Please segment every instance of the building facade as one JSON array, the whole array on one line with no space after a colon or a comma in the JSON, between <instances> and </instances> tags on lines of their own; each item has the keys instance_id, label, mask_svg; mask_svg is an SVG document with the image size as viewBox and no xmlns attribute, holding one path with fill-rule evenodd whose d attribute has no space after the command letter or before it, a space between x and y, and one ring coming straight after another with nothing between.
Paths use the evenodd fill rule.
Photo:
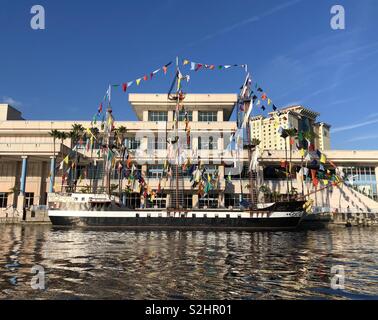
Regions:
<instances>
[{"instance_id":1,"label":"building facade","mask_svg":"<svg viewBox=\"0 0 378 320\"><path fill-rule=\"evenodd\" d=\"M296 129L297 131L308 132L312 135L311 143L314 143L316 149L323 150L331 150L330 137L330 125L323 122L317 122L318 113L302 106L292 106L269 113L269 117L257 116L252 119L252 135L261 141L261 147L265 149L274 150L285 150L285 143L288 150L290 141L282 138L277 129L281 127L285 129Z\"/></svg>"},{"instance_id":2,"label":"building facade","mask_svg":"<svg viewBox=\"0 0 378 320\"><path fill-rule=\"evenodd\" d=\"M53 139L49 132L56 130L69 133L73 124L81 124L85 129L96 127L102 132L101 123L87 121L24 121L20 112L8 105L0 105L0 198L1 216L17 208L18 214L26 207L46 205L49 192L72 192L72 180L76 192L103 191L104 165L102 150L101 134L90 148L86 147L87 136L75 141L69 138ZM335 208L340 211L349 210L378 211L378 151L330 150L330 126L317 120L319 114L301 106L295 106L269 114L268 118L256 117L251 119L253 137L261 140L259 162L256 178L259 186L265 186L265 190L258 193L259 201L270 201L284 197L294 190L300 194L315 191L310 181L300 182L293 173L288 179L283 174L281 164L285 156L285 144L290 143L277 134L277 126L312 131L315 147L323 151L345 174L345 185L330 188L312 195L317 206ZM215 186L206 196L201 198L186 168L183 172L183 195L186 207L238 207L241 199L247 199L249 195L248 150L241 150L237 157L239 164L235 165L235 154L230 147L237 123L230 120L237 98L236 94L188 94L184 99L185 111L179 113L179 141L185 163L195 164L200 160L206 167L208 173L216 177ZM116 121L114 126L126 128L123 139L129 155L128 160L146 181L150 189L157 191L153 201L148 201L139 193L136 184L121 173L117 164L123 159L117 158L111 172L112 190L121 197L125 206L130 208L149 207L168 207L171 195L175 187L165 173L167 156L170 150L167 140L175 138L171 135L174 119L175 103L168 101L166 94L129 94L129 100L132 110L137 116L137 121ZM291 155L293 166L300 167L301 157L295 147ZM75 158L74 166L65 163L64 159L73 154ZM190 136L185 124L184 118L189 121ZM119 110L114 110L116 119Z\"/></svg>"}]
</instances>

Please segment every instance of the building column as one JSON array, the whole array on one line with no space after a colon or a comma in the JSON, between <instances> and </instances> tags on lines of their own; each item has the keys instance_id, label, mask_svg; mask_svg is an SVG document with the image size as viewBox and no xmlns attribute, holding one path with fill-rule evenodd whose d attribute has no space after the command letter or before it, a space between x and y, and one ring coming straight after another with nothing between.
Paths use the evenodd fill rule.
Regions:
<instances>
[{"instance_id":1,"label":"building column","mask_svg":"<svg viewBox=\"0 0 378 320\"><path fill-rule=\"evenodd\" d=\"M199 207L199 198L198 194L194 194L192 197L192 207L198 209Z\"/></svg>"},{"instance_id":2,"label":"building column","mask_svg":"<svg viewBox=\"0 0 378 320\"><path fill-rule=\"evenodd\" d=\"M143 122L148 122L148 110L144 110L142 116Z\"/></svg>"},{"instance_id":3,"label":"building column","mask_svg":"<svg viewBox=\"0 0 378 320\"><path fill-rule=\"evenodd\" d=\"M224 120L223 110L218 110L217 115L217 121L219 122L223 122Z\"/></svg>"},{"instance_id":4,"label":"building column","mask_svg":"<svg viewBox=\"0 0 378 320\"><path fill-rule=\"evenodd\" d=\"M193 110L192 117L192 121L194 122L198 122L198 110Z\"/></svg>"},{"instance_id":5,"label":"building column","mask_svg":"<svg viewBox=\"0 0 378 320\"><path fill-rule=\"evenodd\" d=\"M22 166L20 182L20 195L24 196L25 194L26 181L27 171L27 163L28 157L26 156L22 156Z\"/></svg>"},{"instance_id":6,"label":"building column","mask_svg":"<svg viewBox=\"0 0 378 320\"><path fill-rule=\"evenodd\" d=\"M218 207L220 208L224 208L225 206L225 201L224 201L225 199L224 192L220 192L218 195Z\"/></svg>"},{"instance_id":7,"label":"building column","mask_svg":"<svg viewBox=\"0 0 378 320\"><path fill-rule=\"evenodd\" d=\"M54 156L50 157L50 178L49 193L53 193L55 190L54 191L55 177L55 172L56 162L56 158L57 157Z\"/></svg>"}]
</instances>

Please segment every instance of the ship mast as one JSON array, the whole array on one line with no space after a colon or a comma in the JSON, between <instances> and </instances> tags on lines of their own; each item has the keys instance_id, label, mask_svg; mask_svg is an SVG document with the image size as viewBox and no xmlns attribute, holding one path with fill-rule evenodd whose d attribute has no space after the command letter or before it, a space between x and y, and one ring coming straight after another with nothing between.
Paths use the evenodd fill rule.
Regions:
<instances>
[{"instance_id":1,"label":"ship mast","mask_svg":"<svg viewBox=\"0 0 378 320\"><path fill-rule=\"evenodd\" d=\"M169 92L168 95L168 99L172 101L177 101L175 106L173 124L174 140L170 139L166 139L168 143L172 143L172 148L176 145L175 160L175 198L174 209L178 210L180 207L179 195L180 193L179 179L180 151L179 139L178 130L179 114L181 102L184 98L184 96L181 90L181 73L179 69L179 57L176 57L176 68L175 77ZM176 93L172 96L172 92L176 83L177 83L176 89Z\"/></svg>"},{"instance_id":2,"label":"ship mast","mask_svg":"<svg viewBox=\"0 0 378 320\"><path fill-rule=\"evenodd\" d=\"M112 151L111 152L110 144L112 128L112 118L111 95L111 85L109 85L108 91L107 93L109 102L108 105L106 113L105 121L106 121L105 125L104 144L105 145L107 149L107 153L104 153L105 155L104 163L105 165L104 171L105 189L104 191L109 195L110 198L111 194L111 184L110 186L111 178L111 164L112 160L109 156L109 155ZM109 164L110 161L110 166Z\"/></svg>"},{"instance_id":3,"label":"ship mast","mask_svg":"<svg viewBox=\"0 0 378 320\"><path fill-rule=\"evenodd\" d=\"M246 129L247 138L247 142L243 141L243 145L246 144L248 151L249 175L250 206L251 211L256 207L257 199L257 193L255 189L254 170L252 164L253 158L253 154L255 150L256 146L253 142L252 138L251 129L250 117L253 108L253 104L251 98L251 90L250 86L251 82L250 74L248 73L240 94L238 104L243 104L243 109L245 113L242 122L241 126L242 130Z\"/></svg>"}]
</instances>

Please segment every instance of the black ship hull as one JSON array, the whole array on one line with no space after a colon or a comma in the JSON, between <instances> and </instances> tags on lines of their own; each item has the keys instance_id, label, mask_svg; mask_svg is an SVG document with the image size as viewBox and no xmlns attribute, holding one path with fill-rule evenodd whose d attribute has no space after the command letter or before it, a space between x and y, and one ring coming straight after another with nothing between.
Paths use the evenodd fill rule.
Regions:
<instances>
[{"instance_id":1,"label":"black ship hull","mask_svg":"<svg viewBox=\"0 0 378 320\"><path fill-rule=\"evenodd\" d=\"M293 230L297 228L301 218L299 217L273 218L192 218L170 217L148 217L144 218L126 217L78 217L56 216L51 216L50 218L53 225L58 226L102 227L118 227L132 229L210 229L233 230Z\"/></svg>"}]
</instances>

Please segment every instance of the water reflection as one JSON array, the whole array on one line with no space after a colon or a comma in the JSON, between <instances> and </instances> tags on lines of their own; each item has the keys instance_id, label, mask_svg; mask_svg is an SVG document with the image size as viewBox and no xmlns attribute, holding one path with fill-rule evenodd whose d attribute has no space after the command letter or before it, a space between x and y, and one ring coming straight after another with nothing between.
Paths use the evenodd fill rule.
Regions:
<instances>
[{"instance_id":1,"label":"water reflection","mask_svg":"<svg viewBox=\"0 0 378 320\"><path fill-rule=\"evenodd\" d=\"M324 299L353 298L378 298L377 241L377 230L372 228L337 229L312 232L260 232L256 233L240 232L170 231L131 231L64 229L55 229L49 226L0 226L0 299L87 299L91 298L112 299L262 299L319 298ZM330 270L333 265L343 265L346 271L345 290L331 290L330 285ZM45 291L32 290L30 283L32 278L31 269L35 265L44 266L47 275Z\"/></svg>"}]
</instances>

